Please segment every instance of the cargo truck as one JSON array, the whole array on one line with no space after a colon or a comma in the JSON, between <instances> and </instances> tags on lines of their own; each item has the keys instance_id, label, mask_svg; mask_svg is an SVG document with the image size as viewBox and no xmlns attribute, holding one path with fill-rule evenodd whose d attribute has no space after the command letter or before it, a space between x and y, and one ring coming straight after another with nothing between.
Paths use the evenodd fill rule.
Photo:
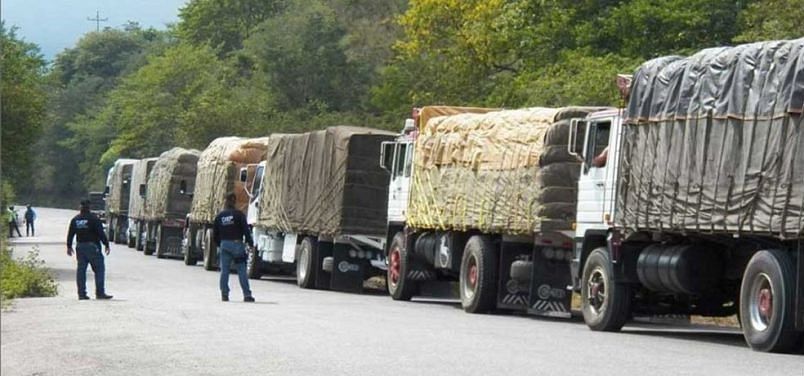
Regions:
<instances>
[{"instance_id":1,"label":"cargo truck","mask_svg":"<svg viewBox=\"0 0 804 376\"><path fill-rule=\"evenodd\" d=\"M129 217L127 242L128 246L149 255L153 253L153 244L147 242L146 233L147 228L145 219L146 193L147 186L151 171L158 158L153 157L139 160L133 165L131 182L132 186L130 193L128 219Z\"/></svg>"},{"instance_id":2,"label":"cargo truck","mask_svg":"<svg viewBox=\"0 0 804 376\"><path fill-rule=\"evenodd\" d=\"M617 331L634 315L660 313L717 316L738 315L746 342L756 351L791 352L804 341L804 143L802 112L804 105L804 39L707 49L687 58L664 57L645 62L633 76L626 110L595 113L572 123L569 149L584 161L580 171L572 280L575 290L581 292L583 319L592 330Z\"/></svg>"},{"instance_id":3,"label":"cargo truck","mask_svg":"<svg viewBox=\"0 0 804 376\"><path fill-rule=\"evenodd\" d=\"M456 285L462 306L469 313L487 312L498 309L515 310L548 316L569 317L571 310L570 271L576 203L576 186L581 164L577 157L569 154L566 147L571 120L601 109L580 107L503 110L451 107L426 107L414 111L414 118L408 120L402 134L394 141L385 144L381 162L391 173L388 207L387 251L388 257L387 283L391 298L406 301L425 290L437 291L434 285Z\"/></svg>"},{"instance_id":4,"label":"cargo truck","mask_svg":"<svg viewBox=\"0 0 804 376\"><path fill-rule=\"evenodd\" d=\"M182 241L186 218L192 203L192 197L184 193L193 191L195 184L199 151L175 147L161 154L153 166L145 191L146 195L144 217L144 235L146 246L151 244L155 254L158 258L172 257L182 258Z\"/></svg>"},{"instance_id":5,"label":"cargo truck","mask_svg":"<svg viewBox=\"0 0 804 376\"><path fill-rule=\"evenodd\" d=\"M107 217L107 237L115 243L122 244L127 241L129 201L131 186L131 180L132 168L137 159L117 159L108 172L105 190L106 197L105 210Z\"/></svg>"},{"instance_id":6,"label":"cargo truck","mask_svg":"<svg viewBox=\"0 0 804 376\"><path fill-rule=\"evenodd\" d=\"M384 274L385 264L383 252L388 174L377 165L381 142L393 140L393 133L374 129L348 126L338 126L302 134L272 135L269 144L267 160L259 165L249 193L252 198L247 218L252 228L256 246L249 254L247 268L250 278L259 278L264 273L295 272L298 286L302 287L354 292L361 292L367 279ZM240 172L243 179L250 179L248 171Z\"/></svg>"},{"instance_id":7,"label":"cargo truck","mask_svg":"<svg viewBox=\"0 0 804 376\"><path fill-rule=\"evenodd\" d=\"M101 221L105 221L105 196L104 192L88 192L88 199L90 203L90 211L97 216Z\"/></svg>"},{"instance_id":8,"label":"cargo truck","mask_svg":"<svg viewBox=\"0 0 804 376\"><path fill-rule=\"evenodd\" d=\"M236 208L246 213L250 201L244 185L239 177L240 168L259 163L265 159L269 137L259 138L222 137L214 140L199 156L195 184L192 190L185 190L185 194L192 196L192 203L185 225L182 243L185 265L195 265L199 259L203 261L203 267L207 270L214 270L218 264L217 248L212 246L212 223L216 214L223 210L226 193L233 192L236 196Z\"/></svg>"}]
</instances>

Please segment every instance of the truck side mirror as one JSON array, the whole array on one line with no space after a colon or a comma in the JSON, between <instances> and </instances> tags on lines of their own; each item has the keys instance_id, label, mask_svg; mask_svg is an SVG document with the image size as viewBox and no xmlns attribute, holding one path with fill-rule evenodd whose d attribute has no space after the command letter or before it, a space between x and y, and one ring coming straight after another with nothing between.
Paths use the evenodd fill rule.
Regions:
<instances>
[{"instance_id":1,"label":"truck side mirror","mask_svg":"<svg viewBox=\"0 0 804 376\"><path fill-rule=\"evenodd\" d=\"M145 197L146 193L146 185L144 184L140 184L139 187L139 194L141 197Z\"/></svg>"},{"instance_id":2,"label":"truck side mirror","mask_svg":"<svg viewBox=\"0 0 804 376\"><path fill-rule=\"evenodd\" d=\"M110 193L110 188L109 186L105 186L105 188L103 192L103 195L106 196Z\"/></svg>"},{"instance_id":3,"label":"truck side mirror","mask_svg":"<svg viewBox=\"0 0 804 376\"><path fill-rule=\"evenodd\" d=\"M393 149L396 143L394 142L385 141L381 143L380 158L380 167L384 170L390 172L390 169L393 164L393 160L394 154Z\"/></svg>"},{"instance_id":4,"label":"truck side mirror","mask_svg":"<svg viewBox=\"0 0 804 376\"><path fill-rule=\"evenodd\" d=\"M247 181L248 173L248 169L246 168L241 168L239 174L239 179L241 182L246 183Z\"/></svg>"}]
</instances>

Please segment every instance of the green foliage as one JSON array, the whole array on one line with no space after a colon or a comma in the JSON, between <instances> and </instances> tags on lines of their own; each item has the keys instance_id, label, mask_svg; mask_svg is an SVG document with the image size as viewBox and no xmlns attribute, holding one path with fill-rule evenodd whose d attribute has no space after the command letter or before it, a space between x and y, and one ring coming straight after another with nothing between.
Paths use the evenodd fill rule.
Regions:
<instances>
[{"instance_id":1,"label":"green foliage","mask_svg":"<svg viewBox=\"0 0 804 376\"><path fill-rule=\"evenodd\" d=\"M48 297L56 295L58 286L51 274L44 266L44 261L39 259L39 253L38 249L34 249L27 254L25 258L19 259L12 258L10 250L0 250L0 284L0 298L2 298L4 307L10 299L25 297Z\"/></svg>"},{"instance_id":2,"label":"green foliage","mask_svg":"<svg viewBox=\"0 0 804 376\"><path fill-rule=\"evenodd\" d=\"M2 60L2 81L0 85L1 109L0 107L2 129L0 136L2 140L2 149L0 156L2 163L2 180L19 189L26 189L34 152L32 145L40 134L45 112L46 97L43 85L43 78L45 63L36 46L17 38L14 29L9 30L0 22L0 44Z\"/></svg>"},{"instance_id":3,"label":"green foliage","mask_svg":"<svg viewBox=\"0 0 804 376\"><path fill-rule=\"evenodd\" d=\"M747 42L780 39L791 39L804 37L804 24L801 17L804 7L804 0L767 0L751 4L741 13L740 20L742 32L734 39L738 42Z\"/></svg>"},{"instance_id":4,"label":"green foliage","mask_svg":"<svg viewBox=\"0 0 804 376\"><path fill-rule=\"evenodd\" d=\"M242 48L242 42L249 37L258 24L277 13L283 8L285 1L281 0L196 0L188 2L180 12L181 21L177 29L179 36L185 41L196 45L204 44L217 48L224 55Z\"/></svg>"}]
</instances>

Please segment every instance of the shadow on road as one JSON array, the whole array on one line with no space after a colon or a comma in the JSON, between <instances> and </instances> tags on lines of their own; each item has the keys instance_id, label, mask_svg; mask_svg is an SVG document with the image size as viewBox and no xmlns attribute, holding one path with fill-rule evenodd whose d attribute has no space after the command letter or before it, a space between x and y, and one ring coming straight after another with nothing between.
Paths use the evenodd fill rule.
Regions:
<instances>
[{"instance_id":1,"label":"shadow on road","mask_svg":"<svg viewBox=\"0 0 804 376\"><path fill-rule=\"evenodd\" d=\"M706 342L718 345L723 345L744 348L748 348L741 333L728 331L684 329L669 329L666 327L658 327L657 329L635 328L627 328L623 330L621 334L626 335L644 336L670 338L684 340L700 342Z\"/></svg>"}]
</instances>

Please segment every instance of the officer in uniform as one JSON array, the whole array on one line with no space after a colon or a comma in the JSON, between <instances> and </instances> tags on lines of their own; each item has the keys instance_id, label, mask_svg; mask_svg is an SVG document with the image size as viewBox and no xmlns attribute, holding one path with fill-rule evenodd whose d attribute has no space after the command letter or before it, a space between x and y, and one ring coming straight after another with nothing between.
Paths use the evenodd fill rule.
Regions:
<instances>
[{"instance_id":1,"label":"officer in uniform","mask_svg":"<svg viewBox=\"0 0 804 376\"><path fill-rule=\"evenodd\" d=\"M77 238L77 249L76 256L78 264L76 278L78 290L78 300L84 300L89 299L86 290L86 275L87 265L91 266L95 277L96 299L112 299L111 295L106 295L104 284L105 272L104 257L101 251L101 242L105 247L105 252L108 256L110 252L109 242L105 234L102 223L97 216L90 212L90 203L87 199L80 203L80 213L71 220L67 240L67 255L72 257L74 250L72 246L74 237Z\"/></svg>"},{"instance_id":2,"label":"officer in uniform","mask_svg":"<svg viewBox=\"0 0 804 376\"><path fill-rule=\"evenodd\" d=\"M228 283L231 263L234 262L236 267L245 302L254 302L246 272L246 263L247 257L246 246L243 242L244 237L250 248L254 245L248 226L246 216L240 211L235 208L236 198L235 193L227 193L225 200L225 209L215 217L213 227L213 241L218 247L221 274L219 283L221 292L222 301L229 301L229 288Z\"/></svg>"}]
</instances>

